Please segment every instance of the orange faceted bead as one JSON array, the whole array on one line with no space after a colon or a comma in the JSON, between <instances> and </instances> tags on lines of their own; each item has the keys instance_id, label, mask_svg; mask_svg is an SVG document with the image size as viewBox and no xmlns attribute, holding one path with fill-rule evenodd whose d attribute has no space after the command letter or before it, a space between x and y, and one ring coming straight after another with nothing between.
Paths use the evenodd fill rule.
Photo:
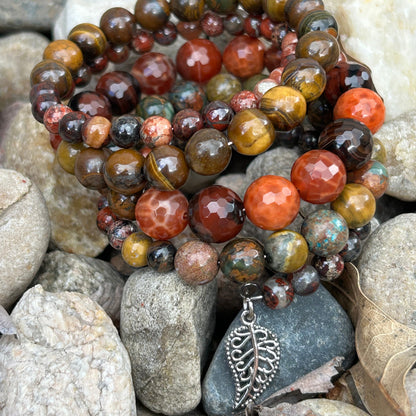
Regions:
<instances>
[{"instance_id":1,"label":"orange faceted bead","mask_svg":"<svg viewBox=\"0 0 416 416\"><path fill-rule=\"evenodd\" d=\"M253 224L263 229L270 230L279 230L284 228L290 224L298 214L300 205L300 197L294 185L286 179L282 177L274 175L265 175L254 181L248 188L245 194L244 200L244 204L247 216Z\"/></svg>"},{"instance_id":2,"label":"orange faceted bead","mask_svg":"<svg viewBox=\"0 0 416 416\"><path fill-rule=\"evenodd\" d=\"M351 118L358 120L367 126L373 134L379 130L384 123L385 115L385 106L380 96L375 92L366 88L353 88L343 93L338 99L333 111L334 119Z\"/></svg>"}]
</instances>

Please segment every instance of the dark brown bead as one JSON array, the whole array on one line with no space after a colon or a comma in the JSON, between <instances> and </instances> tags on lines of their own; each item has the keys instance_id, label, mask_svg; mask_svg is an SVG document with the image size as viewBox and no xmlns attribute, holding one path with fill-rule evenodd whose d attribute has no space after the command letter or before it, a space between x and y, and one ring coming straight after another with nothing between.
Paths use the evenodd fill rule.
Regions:
<instances>
[{"instance_id":1,"label":"dark brown bead","mask_svg":"<svg viewBox=\"0 0 416 416\"><path fill-rule=\"evenodd\" d=\"M87 119L88 116L82 112L78 111L73 111L66 114L59 120L59 134L63 140L73 143L82 141L82 128Z\"/></svg>"},{"instance_id":2,"label":"dark brown bead","mask_svg":"<svg viewBox=\"0 0 416 416\"><path fill-rule=\"evenodd\" d=\"M117 217L126 220L135 220L135 208L139 195L137 194L129 195L125 195L121 193L117 192L113 190L109 190L107 197L109 204L111 209Z\"/></svg>"},{"instance_id":3,"label":"dark brown bead","mask_svg":"<svg viewBox=\"0 0 416 416\"><path fill-rule=\"evenodd\" d=\"M172 13L176 15L180 21L196 21L200 19L204 10L204 0L171 0L171 7Z\"/></svg>"},{"instance_id":4,"label":"dark brown bead","mask_svg":"<svg viewBox=\"0 0 416 416\"><path fill-rule=\"evenodd\" d=\"M189 138L195 133L199 130L203 128L203 120L202 116L198 111L190 109L185 109L176 113L172 121L173 132L175 137L179 142L180 145L184 145Z\"/></svg>"},{"instance_id":5,"label":"dark brown bead","mask_svg":"<svg viewBox=\"0 0 416 416\"><path fill-rule=\"evenodd\" d=\"M150 31L158 30L166 24L169 19L170 13L169 3L165 0L137 0L134 13L135 15L136 21L143 28Z\"/></svg>"},{"instance_id":6,"label":"dark brown bead","mask_svg":"<svg viewBox=\"0 0 416 416\"><path fill-rule=\"evenodd\" d=\"M59 98L54 94L47 93L43 94L39 94L34 100L31 107L32 113L34 117L38 122L43 123L44 114L49 108L55 105L60 103Z\"/></svg>"},{"instance_id":7,"label":"dark brown bead","mask_svg":"<svg viewBox=\"0 0 416 416\"><path fill-rule=\"evenodd\" d=\"M106 48L107 40L105 35L101 29L97 26L89 23L83 23L76 26L69 32L68 39L77 44L83 53L84 59L88 64L96 58L104 54Z\"/></svg>"},{"instance_id":8,"label":"dark brown bead","mask_svg":"<svg viewBox=\"0 0 416 416\"><path fill-rule=\"evenodd\" d=\"M117 45L109 44L109 45L106 51L106 55L111 62L118 64L125 62L128 58L130 53L130 50L128 46L124 44L125 45Z\"/></svg>"},{"instance_id":9,"label":"dark brown bead","mask_svg":"<svg viewBox=\"0 0 416 416\"><path fill-rule=\"evenodd\" d=\"M71 109L75 111L81 111L86 114L92 117L95 116L101 116L106 118L111 121L112 116L111 105L109 99L105 95L98 93L94 91L84 91L73 96L68 104Z\"/></svg>"},{"instance_id":10,"label":"dark brown bead","mask_svg":"<svg viewBox=\"0 0 416 416\"><path fill-rule=\"evenodd\" d=\"M296 29L301 20L306 13L315 10L324 10L324 5L322 0L286 0L284 7L284 11L286 19L292 28Z\"/></svg>"},{"instance_id":11,"label":"dark brown bead","mask_svg":"<svg viewBox=\"0 0 416 416\"><path fill-rule=\"evenodd\" d=\"M128 44L132 38L135 28L135 19L132 13L121 7L115 7L107 10L102 16L100 22L100 26L106 37L112 44L119 45Z\"/></svg>"},{"instance_id":12,"label":"dark brown bead","mask_svg":"<svg viewBox=\"0 0 416 416\"><path fill-rule=\"evenodd\" d=\"M176 40L178 35L178 32L176 27L175 24L171 22L167 22L164 26L153 33L154 39L158 44L166 46L173 44Z\"/></svg>"},{"instance_id":13,"label":"dark brown bead","mask_svg":"<svg viewBox=\"0 0 416 416\"><path fill-rule=\"evenodd\" d=\"M106 188L106 184L104 180L104 164L106 160L106 153L100 149L86 148L79 153L75 162L75 175L79 182L85 187L89 189L99 190L100 189Z\"/></svg>"}]
</instances>

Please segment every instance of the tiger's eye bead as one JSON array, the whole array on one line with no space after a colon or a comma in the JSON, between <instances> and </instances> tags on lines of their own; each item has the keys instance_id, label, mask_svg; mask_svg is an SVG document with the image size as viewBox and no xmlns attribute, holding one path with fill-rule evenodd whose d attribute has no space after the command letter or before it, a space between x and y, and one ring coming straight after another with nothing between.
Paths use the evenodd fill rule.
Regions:
<instances>
[{"instance_id":1,"label":"tiger's eye bead","mask_svg":"<svg viewBox=\"0 0 416 416\"><path fill-rule=\"evenodd\" d=\"M183 38L187 40L191 40L199 38L202 32L202 29L199 21L193 22L187 22L179 21L176 26L179 34Z\"/></svg>"},{"instance_id":2,"label":"tiger's eye bead","mask_svg":"<svg viewBox=\"0 0 416 416\"><path fill-rule=\"evenodd\" d=\"M349 171L357 169L364 165L370 159L373 145L371 131L363 124L353 119L338 119L328 125L321 133L319 137L318 145L320 149L324 149L330 151L338 156L343 162L348 172Z\"/></svg>"},{"instance_id":3,"label":"tiger's eye bead","mask_svg":"<svg viewBox=\"0 0 416 416\"><path fill-rule=\"evenodd\" d=\"M109 134L111 128L111 124L109 120L103 117L99 116L95 116L85 121L83 125L81 130L82 134L82 139L84 143L91 147L98 149L108 144L110 140Z\"/></svg>"},{"instance_id":4,"label":"tiger's eye bead","mask_svg":"<svg viewBox=\"0 0 416 416\"><path fill-rule=\"evenodd\" d=\"M170 58L160 53L152 52L148 52L139 57L131 69L131 73L137 80L144 94L163 94L169 91L175 83L176 75L176 71L175 66Z\"/></svg>"},{"instance_id":5,"label":"tiger's eye bead","mask_svg":"<svg viewBox=\"0 0 416 416\"><path fill-rule=\"evenodd\" d=\"M236 236L242 229L245 218L243 202L235 192L228 188L218 185L212 185L200 191L193 196L189 202L189 209L188 211L190 228L198 237L204 241L212 243L218 243L227 241Z\"/></svg>"},{"instance_id":6,"label":"tiger's eye bead","mask_svg":"<svg viewBox=\"0 0 416 416\"><path fill-rule=\"evenodd\" d=\"M314 10L304 15L301 21L300 21L296 30L299 38L312 31L325 31L329 33L336 38L338 37L338 25L336 20L332 14L325 10Z\"/></svg>"},{"instance_id":7,"label":"tiger's eye bead","mask_svg":"<svg viewBox=\"0 0 416 416\"><path fill-rule=\"evenodd\" d=\"M277 130L284 131L291 130L301 123L305 118L307 106L304 96L298 91L293 88L285 86L277 86L267 91L261 99L259 108L270 119Z\"/></svg>"},{"instance_id":8,"label":"tiger's eye bead","mask_svg":"<svg viewBox=\"0 0 416 416\"><path fill-rule=\"evenodd\" d=\"M189 173L189 168L186 162L184 153L177 147L170 145L163 145L154 148L145 159L144 171L146 178L152 186L165 190L172 190L177 189L185 183Z\"/></svg>"},{"instance_id":9,"label":"tiger's eye bead","mask_svg":"<svg viewBox=\"0 0 416 416\"><path fill-rule=\"evenodd\" d=\"M337 199L331 203L331 208L344 217L350 229L361 227L368 223L373 217L375 213L376 205L375 199L371 191L361 184L350 183L345 185L344 189Z\"/></svg>"},{"instance_id":10,"label":"tiger's eye bead","mask_svg":"<svg viewBox=\"0 0 416 416\"><path fill-rule=\"evenodd\" d=\"M332 210L321 209L312 213L305 218L301 227L301 232L308 244L309 250L313 253L319 256L326 256L339 253L345 245L348 239L349 232L347 223L343 216Z\"/></svg>"},{"instance_id":11,"label":"tiger's eye bead","mask_svg":"<svg viewBox=\"0 0 416 416\"><path fill-rule=\"evenodd\" d=\"M107 198L111 209L117 217L122 219L129 220L135 220L135 207L138 200L138 194L126 195L115 191L110 189L107 194Z\"/></svg>"},{"instance_id":12,"label":"tiger's eye bead","mask_svg":"<svg viewBox=\"0 0 416 416\"><path fill-rule=\"evenodd\" d=\"M258 106L258 100L255 94L250 91L244 90L235 94L232 98L230 102L231 107L235 113L248 109L257 108Z\"/></svg>"},{"instance_id":13,"label":"tiger's eye bead","mask_svg":"<svg viewBox=\"0 0 416 416\"><path fill-rule=\"evenodd\" d=\"M263 43L259 39L250 37L246 35L236 36L231 42L230 41L224 50L223 55L223 62L228 72L239 78L248 78L263 71L264 65L264 56L265 48Z\"/></svg>"},{"instance_id":14,"label":"tiger's eye bead","mask_svg":"<svg viewBox=\"0 0 416 416\"><path fill-rule=\"evenodd\" d=\"M174 245L169 241L153 241L150 245L147 251L147 265L157 272L162 273L166 273L174 269L174 258L176 253L176 249Z\"/></svg>"},{"instance_id":15,"label":"tiger's eye bead","mask_svg":"<svg viewBox=\"0 0 416 416\"><path fill-rule=\"evenodd\" d=\"M263 229L270 230L279 230L284 228L290 224L298 214L300 205L300 198L296 189L292 183L283 177L272 175L266 175L255 180L247 189L244 198L244 204L247 216L253 224Z\"/></svg>"},{"instance_id":16,"label":"tiger's eye bead","mask_svg":"<svg viewBox=\"0 0 416 416\"><path fill-rule=\"evenodd\" d=\"M285 279L275 276L265 281L263 288L263 298L266 305L267 306L272 309L282 309L288 306L292 301L294 297L294 291L292 285Z\"/></svg>"},{"instance_id":17,"label":"tiger's eye bead","mask_svg":"<svg viewBox=\"0 0 416 416\"><path fill-rule=\"evenodd\" d=\"M147 31L139 29L134 33L129 45L132 51L138 54L143 54L152 50L154 42L154 39L151 33Z\"/></svg>"},{"instance_id":18,"label":"tiger's eye bead","mask_svg":"<svg viewBox=\"0 0 416 416\"><path fill-rule=\"evenodd\" d=\"M74 172L77 179L83 186L89 189L99 190L107 187L104 179L104 164L106 160L106 155L102 149L85 148L76 156Z\"/></svg>"},{"instance_id":19,"label":"tiger's eye bead","mask_svg":"<svg viewBox=\"0 0 416 416\"><path fill-rule=\"evenodd\" d=\"M186 21L190 22L192 21L196 21L200 19L204 10L204 4L205 4L204 0L172 0L170 4L171 9L173 14L175 14L178 19L182 21Z\"/></svg>"},{"instance_id":20,"label":"tiger's eye bead","mask_svg":"<svg viewBox=\"0 0 416 416\"><path fill-rule=\"evenodd\" d=\"M173 117L175 112L173 106L165 97L157 95L151 95L143 98L139 103L136 109L137 114L145 120L149 117L154 116L161 116L171 121Z\"/></svg>"},{"instance_id":21,"label":"tiger's eye bead","mask_svg":"<svg viewBox=\"0 0 416 416\"><path fill-rule=\"evenodd\" d=\"M324 10L324 4L322 0L287 0L284 7L284 11L286 19L292 28L297 29L298 25L302 19L305 14L311 11L318 10Z\"/></svg>"},{"instance_id":22,"label":"tiger's eye bead","mask_svg":"<svg viewBox=\"0 0 416 416\"><path fill-rule=\"evenodd\" d=\"M143 173L144 158L138 151L131 149L122 149L117 151L116 151L109 156L105 164L104 178L107 186L117 192L127 195L131 195L137 193L143 189L145 185L145 181Z\"/></svg>"},{"instance_id":23,"label":"tiger's eye bead","mask_svg":"<svg viewBox=\"0 0 416 416\"><path fill-rule=\"evenodd\" d=\"M182 78L200 83L204 83L220 72L222 64L221 53L212 41L205 39L195 39L187 42L180 47L176 56L176 68Z\"/></svg>"},{"instance_id":24,"label":"tiger's eye bead","mask_svg":"<svg viewBox=\"0 0 416 416\"><path fill-rule=\"evenodd\" d=\"M193 240L187 242L178 249L174 261L175 268L180 278L190 285L200 285L205 284L213 280L217 274L218 270L218 254L214 248L207 243L197 240Z\"/></svg>"},{"instance_id":25,"label":"tiger's eye bead","mask_svg":"<svg viewBox=\"0 0 416 416\"><path fill-rule=\"evenodd\" d=\"M125 220L117 220L108 228L107 233L109 243L113 248L117 250L121 250L123 244L127 237L133 233L138 231L136 226L133 222Z\"/></svg>"},{"instance_id":26,"label":"tiger's eye bead","mask_svg":"<svg viewBox=\"0 0 416 416\"><path fill-rule=\"evenodd\" d=\"M263 274L265 270L265 257L263 248L260 243L253 239L249 238L238 238L228 242L221 252L219 258L219 262L220 268L226 278L238 283L252 282L260 278Z\"/></svg>"},{"instance_id":27,"label":"tiger's eye bead","mask_svg":"<svg viewBox=\"0 0 416 416\"><path fill-rule=\"evenodd\" d=\"M106 233L109 228L117 219L116 215L112 212L111 208L107 206L103 208L98 211L96 219L97 227L99 230Z\"/></svg>"},{"instance_id":28,"label":"tiger's eye bead","mask_svg":"<svg viewBox=\"0 0 416 416\"><path fill-rule=\"evenodd\" d=\"M200 111L207 103L207 98L204 91L200 85L195 82L189 81L178 81L173 87L169 95L169 99L173 105L176 111L180 111L186 109L191 109L196 111Z\"/></svg>"},{"instance_id":29,"label":"tiger's eye bead","mask_svg":"<svg viewBox=\"0 0 416 416\"><path fill-rule=\"evenodd\" d=\"M57 148L56 155L57 160L60 166L67 172L73 175L75 174L75 162L78 155L81 151L88 147L82 142L72 143L61 140Z\"/></svg>"},{"instance_id":30,"label":"tiger's eye bead","mask_svg":"<svg viewBox=\"0 0 416 416\"><path fill-rule=\"evenodd\" d=\"M165 0L138 0L135 5L134 13L136 21L142 28L150 31L154 31L159 29L165 25L169 19L170 14L170 10L169 3Z\"/></svg>"},{"instance_id":31,"label":"tiger's eye bead","mask_svg":"<svg viewBox=\"0 0 416 416\"><path fill-rule=\"evenodd\" d=\"M136 232L127 236L123 243L121 250L122 257L125 262L129 265L136 268L143 267L147 265L147 251L152 243L152 239L142 232Z\"/></svg>"},{"instance_id":32,"label":"tiger's eye bead","mask_svg":"<svg viewBox=\"0 0 416 416\"><path fill-rule=\"evenodd\" d=\"M145 120L142 124L140 131L140 136L143 143L151 148L163 145L168 145L171 143L173 136L172 126L169 120L163 117L159 116L151 116Z\"/></svg>"},{"instance_id":33,"label":"tiger's eye bead","mask_svg":"<svg viewBox=\"0 0 416 416\"><path fill-rule=\"evenodd\" d=\"M233 118L228 129L228 138L232 143L237 152L247 155L257 155L267 150L272 144L275 138L275 132L272 124L268 118L259 109L246 109L236 114Z\"/></svg>"},{"instance_id":34,"label":"tiger's eye bead","mask_svg":"<svg viewBox=\"0 0 416 416\"><path fill-rule=\"evenodd\" d=\"M309 58L300 58L292 61L286 65L281 77L281 85L285 85L293 88L301 92L307 102L317 99L324 91L326 83L326 75L325 70L321 67L317 61Z\"/></svg>"},{"instance_id":35,"label":"tiger's eye bead","mask_svg":"<svg viewBox=\"0 0 416 416\"><path fill-rule=\"evenodd\" d=\"M169 191L158 190L154 188L150 188L141 195L137 202L135 210L135 217L138 224L142 231L151 237L158 240L166 240L174 237L182 232L188 224L188 202L185 196L179 190Z\"/></svg>"},{"instance_id":36,"label":"tiger's eye bead","mask_svg":"<svg viewBox=\"0 0 416 416\"><path fill-rule=\"evenodd\" d=\"M303 154L294 162L291 172L291 181L297 189L302 199L313 204L322 204L330 202L336 199L342 191L346 183L347 177L345 166L337 155L325 150L312 150Z\"/></svg>"},{"instance_id":37,"label":"tiger's eye bead","mask_svg":"<svg viewBox=\"0 0 416 416\"><path fill-rule=\"evenodd\" d=\"M32 70L30 76L31 86L43 82L47 81L55 86L60 98L63 99L69 98L72 94L74 89L74 84L71 73L67 67L60 62L49 59L45 59L37 64Z\"/></svg>"},{"instance_id":38,"label":"tiger's eye bead","mask_svg":"<svg viewBox=\"0 0 416 416\"><path fill-rule=\"evenodd\" d=\"M88 23L82 23L75 26L70 32L68 36L68 39L78 45L81 51L85 60L88 64L98 57L103 55L106 49L107 41L106 37L102 30L98 26Z\"/></svg>"},{"instance_id":39,"label":"tiger's eye bead","mask_svg":"<svg viewBox=\"0 0 416 416\"><path fill-rule=\"evenodd\" d=\"M328 281L332 281L338 278L342 273L344 269L344 261L342 257L338 254L334 254L325 257L315 256L312 260L312 265L317 271L319 275L321 280Z\"/></svg>"},{"instance_id":40,"label":"tiger's eye bead","mask_svg":"<svg viewBox=\"0 0 416 416\"><path fill-rule=\"evenodd\" d=\"M185 109L176 113L172 121L173 132L175 137L179 142L180 145L184 145L192 135L203 128L203 119L201 114L197 111L190 109Z\"/></svg>"},{"instance_id":41,"label":"tiger's eye bead","mask_svg":"<svg viewBox=\"0 0 416 416\"><path fill-rule=\"evenodd\" d=\"M288 279L291 283L293 288L296 295L305 296L315 292L319 288L320 282L319 275L317 271L312 265L306 265L299 270L291 274Z\"/></svg>"},{"instance_id":42,"label":"tiger's eye bead","mask_svg":"<svg viewBox=\"0 0 416 416\"><path fill-rule=\"evenodd\" d=\"M111 138L114 144L120 147L125 148L129 148L136 145L140 144L140 129L142 124L138 118L131 115L124 115L114 119L112 123L110 132Z\"/></svg>"},{"instance_id":43,"label":"tiger's eye bead","mask_svg":"<svg viewBox=\"0 0 416 416\"><path fill-rule=\"evenodd\" d=\"M62 117L68 113L73 112L71 108L65 105L61 104L57 104L48 108L45 112L43 118L43 123L46 129L51 133L58 134L59 130L59 122Z\"/></svg>"},{"instance_id":44,"label":"tiger's eye bead","mask_svg":"<svg viewBox=\"0 0 416 416\"><path fill-rule=\"evenodd\" d=\"M362 249L362 245L361 240L356 232L350 229L349 233L349 237L346 244L343 249L338 254L343 257L344 262L351 262L356 260L360 256Z\"/></svg>"},{"instance_id":45,"label":"tiger's eye bead","mask_svg":"<svg viewBox=\"0 0 416 416\"><path fill-rule=\"evenodd\" d=\"M198 130L188 141L185 148L185 155L188 165L192 170L201 175L213 175L221 173L228 165L232 156L232 150L228 143L227 137L222 133L217 130L210 128Z\"/></svg>"},{"instance_id":46,"label":"tiger's eye bead","mask_svg":"<svg viewBox=\"0 0 416 416\"><path fill-rule=\"evenodd\" d=\"M272 233L267 239L264 244L264 249L266 257L266 261L268 265L274 272L291 273L305 265L308 255L308 246L306 241L302 235L294 231L288 230L283 230Z\"/></svg>"},{"instance_id":47,"label":"tiger's eye bead","mask_svg":"<svg viewBox=\"0 0 416 416\"><path fill-rule=\"evenodd\" d=\"M104 74L98 81L96 87L96 91L106 96L109 100L114 114L119 115L127 113L134 109L140 99L141 92L140 87L136 79L130 74L124 71L115 71Z\"/></svg>"},{"instance_id":48,"label":"tiger's eye bead","mask_svg":"<svg viewBox=\"0 0 416 416\"><path fill-rule=\"evenodd\" d=\"M202 115L206 126L222 131L226 129L229 125L233 117L234 113L231 107L227 104L221 101L213 101L203 108Z\"/></svg>"},{"instance_id":49,"label":"tiger's eye bead","mask_svg":"<svg viewBox=\"0 0 416 416\"><path fill-rule=\"evenodd\" d=\"M158 44L166 46L173 44L176 40L178 35L178 32L176 26L173 22L168 21L163 27L153 32L153 35L154 39Z\"/></svg>"},{"instance_id":50,"label":"tiger's eye bead","mask_svg":"<svg viewBox=\"0 0 416 416\"><path fill-rule=\"evenodd\" d=\"M265 12L270 19L274 22L284 22L285 20L285 15L284 11L286 0L279 0L275 1L271 0L262 0L262 4L264 12Z\"/></svg>"},{"instance_id":51,"label":"tiger's eye bead","mask_svg":"<svg viewBox=\"0 0 416 416\"><path fill-rule=\"evenodd\" d=\"M241 91L242 87L240 82L237 78L230 74L225 73L221 73L216 75L210 79L206 86L206 94L209 101L213 101L218 100L223 101L229 103L231 99L237 92Z\"/></svg>"},{"instance_id":52,"label":"tiger's eye bead","mask_svg":"<svg viewBox=\"0 0 416 416\"><path fill-rule=\"evenodd\" d=\"M48 45L45 49L43 53L43 59L48 59L60 62L64 65L73 73L74 73L82 66L83 62L83 56L81 51L79 47L73 42L69 40L55 40Z\"/></svg>"},{"instance_id":53,"label":"tiger's eye bead","mask_svg":"<svg viewBox=\"0 0 416 416\"><path fill-rule=\"evenodd\" d=\"M59 121L59 134L64 141L73 142L78 142L82 141L82 128L84 124L87 120L87 115L79 111L71 111L63 116Z\"/></svg>"},{"instance_id":54,"label":"tiger's eye bead","mask_svg":"<svg viewBox=\"0 0 416 416\"><path fill-rule=\"evenodd\" d=\"M238 2L235 0L206 0L206 4L209 9L219 14L224 14L228 15L234 12L238 6Z\"/></svg>"},{"instance_id":55,"label":"tiger's eye bead","mask_svg":"<svg viewBox=\"0 0 416 416\"><path fill-rule=\"evenodd\" d=\"M77 94L72 97L68 104L71 109L75 111L81 111L86 114L92 117L95 116L101 116L106 118L111 121L112 115L111 104L108 98L104 95L100 93L93 91L85 91Z\"/></svg>"},{"instance_id":56,"label":"tiger's eye bead","mask_svg":"<svg viewBox=\"0 0 416 416\"><path fill-rule=\"evenodd\" d=\"M113 7L104 12L100 20L100 27L111 44L122 45L129 43L133 35L135 27L135 20L133 15L127 10L121 7Z\"/></svg>"},{"instance_id":57,"label":"tiger's eye bead","mask_svg":"<svg viewBox=\"0 0 416 416\"><path fill-rule=\"evenodd\" d=\"M217 14L207 11L203 16L200 22L202 29L205 34L210 37L215 37L220 35L224 32L224 27L222 17Z\"/></svg>"}]
</instances>

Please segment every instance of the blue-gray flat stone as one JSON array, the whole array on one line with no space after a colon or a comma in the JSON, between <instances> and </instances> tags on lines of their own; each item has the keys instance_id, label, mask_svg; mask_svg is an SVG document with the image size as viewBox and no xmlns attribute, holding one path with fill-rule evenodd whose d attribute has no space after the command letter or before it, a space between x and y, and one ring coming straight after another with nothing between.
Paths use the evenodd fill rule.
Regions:
<instances>
[{"instance_id":1,"label":"blue-gray flat stone","mask_svg":"<svg viewBox=\"0 0 416 416\"><path fill-rule=\"evenodd\" d=\"M348 368L353 362L355 355L353 327L346 313L324 287L320 287L314 294L303 297L296 295L290 307L280 310L271 310L260 302L255 303L254 309L257 316L257 324L274 332L278 337L280 342L281 354L280 368L275 377L268 387L255 402L260 403L276 391L291 384L299 378L324 364L335 356L345 357L343 367ZM239 313L227 331L218 348L210 365L203 383L203 405L208 416L232 416L235 390L232 374L227 361L225 349L226 339L231 331L241 325Z\"/></svg>"}]
</instances>

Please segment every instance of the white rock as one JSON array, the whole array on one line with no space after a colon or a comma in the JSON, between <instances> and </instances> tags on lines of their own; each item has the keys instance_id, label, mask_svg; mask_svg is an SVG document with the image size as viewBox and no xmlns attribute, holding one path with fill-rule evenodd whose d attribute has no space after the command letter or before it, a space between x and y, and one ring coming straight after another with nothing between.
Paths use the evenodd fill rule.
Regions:
<instances>
[{"instance_id":1,"label":"white rock","mask_svg":"<svg viewBox=\"0 0 416 416\"><path fill-rule=\"evenodd\" d=\"M13 310L12 318L17 328L18 336L3 336L0 340L0 414L20 416L58 415L63 416L86 416L90 415L111 416L136 416L136 409L129 357L111 320L100 306L86 296L75 292L64 292L57 294L45 292L39 284L26 292Z\"/></svg>"},{"instance_id":2,"label":"white rock","mask_svg":"<svg viewBox=\"0 0 416 416\"><path fill-rule=\"evenodd\" d=\"M10 307L26 289L37 272L48 247L50 235L50 224L48 210L43 197L36 185L28 178L13 170L0 169L0 245L1 249L0 264L0 305L6 308Z\"/></svg>"}]
</instances>

